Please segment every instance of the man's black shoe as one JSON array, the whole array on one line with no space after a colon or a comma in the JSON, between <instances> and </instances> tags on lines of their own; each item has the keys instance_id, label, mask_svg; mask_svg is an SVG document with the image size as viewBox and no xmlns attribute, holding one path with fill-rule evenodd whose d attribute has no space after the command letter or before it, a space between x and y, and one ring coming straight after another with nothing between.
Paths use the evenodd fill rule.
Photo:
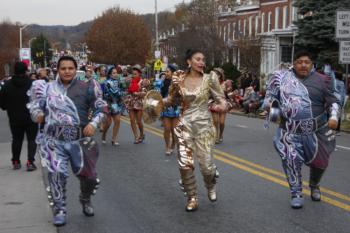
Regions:
<instances>
[{"instance_id":1,"label":"man's black shoe","mask_svg":"<svg viewBox=\"0 0 350 233\"><path fill-rule=\"evenodd\" d=\"M18 161L13 161L13 170L17 170L21 169L21 163Z\"/></svg>"},{"instance_id":2,"label":"man's black shoe","mask_svg":"<svg viewBox=\"0 0 350 233\"><path fill-rule=\"evenodd\" d=\"M35 171L37 168L35 164L33 162L27 161L26 167L27 165L27 170L28 172L33 171Z\"/></svg>"}]
</instances>

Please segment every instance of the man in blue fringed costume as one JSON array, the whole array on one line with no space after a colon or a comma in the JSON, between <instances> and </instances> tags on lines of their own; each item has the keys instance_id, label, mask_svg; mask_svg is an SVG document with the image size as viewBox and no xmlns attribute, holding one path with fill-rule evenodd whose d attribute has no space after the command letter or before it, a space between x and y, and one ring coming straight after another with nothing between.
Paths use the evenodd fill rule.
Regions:
<instances>
[{"instance_id":1,"label":"man in blue fringed costume","mask_svg":"<svg viewBox=\"0 0 350 233\"><path fill-rule=\"evenodd\" d=\"M321 201L321 194L319 186L321 178L325 171L328 165L330 155L335 149L335 130L337 126L340 106L338 101L332 91L330 78L322 75L314 71L311 56L307 51L301 51L295 55L294 60L293 69L275 72L273 76L268 82L266 96L264 104L265 108L270 112L269 115L270 120L279 122L279 127L276 132L274 140L274 145L282 160L282 164L290 187L291 195L291 207L295 209L302 208L304 200L302 194L302 184L301 169L303 163L310 167L310 177L309 184L311 191L311 200L316 201Z\"/></svg>"}]
</instances>

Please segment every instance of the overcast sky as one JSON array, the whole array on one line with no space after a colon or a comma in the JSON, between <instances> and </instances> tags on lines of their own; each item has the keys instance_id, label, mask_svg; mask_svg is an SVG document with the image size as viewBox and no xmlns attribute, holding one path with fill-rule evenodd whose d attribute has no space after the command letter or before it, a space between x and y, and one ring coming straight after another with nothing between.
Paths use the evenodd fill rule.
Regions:
<instances>
[{"instance_id":1,"label":"overcast sky","mask_svg":"<svg viewBox=\"0 0 350 233\"><path fill-rule=\"evenodd\" d=\"M118 5L123 8L128 8L138 13L150 13L154 12L154 0L1 0L0 7L0 20L8 19L14 22L20 22L24 24L29 24L34 23L42 25L76 25L84 21L92 20L107 8ZM178 3L182 2L184 0L158 0L158 10L174 10L174 6ZM185 0L185 2L189 2L189 0Z\"/></svg>"}]
</instances>

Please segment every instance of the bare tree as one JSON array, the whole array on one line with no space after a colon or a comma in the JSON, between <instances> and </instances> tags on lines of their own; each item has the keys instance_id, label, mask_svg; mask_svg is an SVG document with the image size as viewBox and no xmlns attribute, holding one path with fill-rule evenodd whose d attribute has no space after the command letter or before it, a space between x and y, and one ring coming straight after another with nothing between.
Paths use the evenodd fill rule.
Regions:
<instances>
[{"instance_id":1,"label":"bare tree","mask_svg":"<svg viewBox=\"0 0 350 233\"><path fill-rule=\"evenodd\" d=\"M19 29L19 25L14 24L9 21L4 21L0 23L0 76L3 76L5 72L4 69L5 64L7 64L12 65L15 61L19 59L19 34L18 36ZM22 40L25 40L25 36L24 39Z\"/></svg>"},{"instance_id":2,"label":"bare tree","mask_svg":"<svg viewBox=\"0 0 350 233\"><path fill-rule=\"evenodd\" d=\"M139 63L143 64L150 55L151 41L149 32L142 18L129 10L124 10L118 7L114 7L105 11L100 17L96 18L87 34L86 41L91 53L90 57L92 61L100 63L113 64L132 64Z\"/></svg>"},{"instance_id":3,"label":"bare tree","mask_svg":"<svg viewBox=\"0 0 350 233\"><path fill-rule=\"evenodd\" d=\"M222 63L224 46L224 41L218 36L218 22L217 18L218 14L217 2L213 0L194 0L185 7L183 4L179 5L180 8L176 11L176 15L182 18L186 27L184 31L178 33L177 40L177 50L179 55L178 62L184 61L184 55L187 49L199 49L204 52L207 58L207 63L218 65Z\"/></svg>"},{"instance_id":4,"label":"bare tree","mask_svg":"<svg viewBox=\"0 0 350 233\"><path fill-rule=\"evenodd\" d=\"M250 72L257 74L259 74L261 61L261 43L260 39L256 38L240 38L237 42L237 46L240 52L240 64L241 68Z\"/></svg>"}]
</instances>

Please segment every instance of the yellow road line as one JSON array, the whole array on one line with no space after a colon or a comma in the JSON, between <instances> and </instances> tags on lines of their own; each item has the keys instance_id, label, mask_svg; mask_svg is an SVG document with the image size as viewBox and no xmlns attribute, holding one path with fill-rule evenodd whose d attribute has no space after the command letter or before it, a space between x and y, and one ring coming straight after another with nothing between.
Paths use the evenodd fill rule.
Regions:
<instances>
[{"instance_id":1,"label":"yellow road line","mask_svg":"<svg viewBox=\"0 0 350 233\"><path fill-rule=\"evenodd\" d=\"M284 174L275 170L264 167L258 164L256 164L229 154L225 152L218 150L214 149L214 158L225 163L260 177L283 186L289 188L288 183L285 181L265 173L266 172L280 177L285 178ZM327 197L323 194L322 200L327 203L345 210L350 212L350 205L349 205ZM322 189L323 192L343 200L350 201L350 197L333 191L328 189ZM146 130L151 133L160 137L163 137L163 134L161 130L146 124L144 126ZM303 194L310 195L310 190L309 192L306 185L303 190ZM122 118L122 121L130 125L128 118ZM246 165L252 166L250 167L244 165ZM262 171L255 170L257 169ZM237 160L235 161L231 160ZM307 184L307 182L304 183Z\"/></svg>"},{"instance_id":2,"label":"yellow road line","mask_svg":"<svg viewBox=\"0 0 350 233\"><path fill-rule=\"evenodd\" d=\"M278 176L282 178L285 178L285 174L276 170L268 168L258 164L254 163L233 155L217 149L214 149L214 153L216 153L228 158L232 159L236 161L255 168L268 173L274 175ZM339 193L323 187L321 187L321 191L337 198L350 202L350 197L346 195ZM145 124L145 128L147 128L158 132L162 134L164 132L163 131L157 128L150 125ZM309 188L309 182L305 181L303 181L303 187L305 188ZM129 118L125 118L126 120Z\"/></svg>"},{"instance_id":3,"label":"yellow road line","mask_svg":"<svg viewBox=\"0 0 350 233\"><path fill-rule=\"evenodd\" d=\"M283 186L289 188L289 186L287 182L267 174L248 167L230 160L222 157L218 155L214 155L214 158L223 162L231 165L235 167L255 175L265 179ZM332 205L350 212L350 205L341 202L330 198L323 195L322 197L322 201ZM303 193L307 195L310 195L310 190L303 189Z\"/></svg>"}]
</instances>

